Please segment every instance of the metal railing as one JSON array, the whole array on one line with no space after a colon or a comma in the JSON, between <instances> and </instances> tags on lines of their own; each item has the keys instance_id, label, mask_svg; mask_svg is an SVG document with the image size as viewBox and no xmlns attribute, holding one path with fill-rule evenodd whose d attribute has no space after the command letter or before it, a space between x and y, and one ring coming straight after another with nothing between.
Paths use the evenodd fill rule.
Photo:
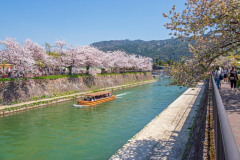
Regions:
<instances>
[{"instance_id":1,"label":"metal railing","mask_svg":"<svg viewBox=\"0 0 240 160\"><path fill-rule=\"evenodd\" d=\"M214 79L213 75L211 75L212 88L212 92L213 112L214 130L215 148L216 160L240 160L240 155L238 147L231 128L222 100L219 92Z\"/></svg>"}]
</instances>

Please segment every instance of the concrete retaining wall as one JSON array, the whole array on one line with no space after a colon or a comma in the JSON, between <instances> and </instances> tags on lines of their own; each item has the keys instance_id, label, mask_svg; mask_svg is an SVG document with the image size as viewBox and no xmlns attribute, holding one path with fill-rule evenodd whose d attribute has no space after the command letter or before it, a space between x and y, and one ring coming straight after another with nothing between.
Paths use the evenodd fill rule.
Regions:
<instances>
[{"instance_id":1,"label":"concrete retaining wall","mask_svg":"<svg viewBox=\"0 0 240 160\"><path fill-rule=\"evenodd\" d=\"M177 160L181 160L183 152L184 152L185 146L188 141L189 134L190 130L188 129L192 126L200 100L205 86L203 83L199 83L195 88L190 88L187 90L163 111L148 124L138 133L131 139L109 159L112 160L143 160L141 159L148 160L166 159Z\"/></svg>"}]
</instances>

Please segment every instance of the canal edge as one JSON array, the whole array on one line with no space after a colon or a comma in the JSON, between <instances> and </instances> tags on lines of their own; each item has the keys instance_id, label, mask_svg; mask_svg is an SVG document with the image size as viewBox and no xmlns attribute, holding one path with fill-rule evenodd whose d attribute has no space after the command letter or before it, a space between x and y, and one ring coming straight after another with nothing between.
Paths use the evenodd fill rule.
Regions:
<instances>
[{"instance_id":1,"label":"canal edge","mask_svg":"<svg viewBox=\"0 0 240 160\"><path fill-rule=\"evenodd\" d=\"M193 124L194 117L196 112L195 111L200 103L201 98L206 84L198 83L197 87L188 89L158 115L152 120L139 132L135 135L123 145L123 147L118 150L115 154L110 157L110 160L131 159L156 159L167 158L180 159L185 149L185 145L188 141L189 133L190 132L188 128ZM180 144L175 144L171 142L172 138L177 136L176 130L180 130L184 127L184 133L181 140ZM174 109L181 111L179 115ZM184 111L182 107L178 108L178 106L185 106ZM171 120L166 117L175 117ZM163 124L157 125L162 120ZM168 120L163 121L165 116ZM155 130L157 130L159 133L155 133ZM166 129L161 130L161 127Z\"/></svg>"}]
</instances>

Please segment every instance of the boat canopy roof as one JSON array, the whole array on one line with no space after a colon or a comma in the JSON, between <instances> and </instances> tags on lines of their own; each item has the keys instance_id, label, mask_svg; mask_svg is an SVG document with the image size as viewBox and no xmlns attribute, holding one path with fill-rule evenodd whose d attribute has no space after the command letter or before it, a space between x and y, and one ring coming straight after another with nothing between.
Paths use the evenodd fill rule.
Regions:
<instances>
[{"instance_id":1,"label":"boat canopy roof","mask_svg":"<svg viewBox=\"0 0 240 160\"><path fill-rule=\"evenodd\" d=\"M101 91L99 92L98 92L86 94L83 96L92 97L93 97L106 94L111 93L111 91Z\"/></svg>"}]
</instances>

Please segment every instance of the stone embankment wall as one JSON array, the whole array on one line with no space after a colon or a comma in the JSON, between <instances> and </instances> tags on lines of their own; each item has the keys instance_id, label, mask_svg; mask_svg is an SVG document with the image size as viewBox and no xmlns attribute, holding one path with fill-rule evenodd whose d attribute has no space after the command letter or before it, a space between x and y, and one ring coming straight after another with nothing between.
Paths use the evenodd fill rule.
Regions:
<instances>
[{"instance_id":1,"label":"stone embankment wall","mask_svg":"<svg viewBox=\"0 0 240 160\"><path fill-rule=\"evenodd\" d=\"M66 94L81 92L103 88L126 84L136 82L153 79L151 72L146 73L142 73L124 74L108 75L104 75L93 77L92 76L68 78L48 79L38 79L34 80L32 79L21 81L10 81L0 82L0 99L1 103L0 105L5 104L11 104L16 102L29 101L39 97L46 98L58 95L68 93Z\"/></svg>"},{"instance_id":2,"label":"stone embankment wall","mask_svg":"<svg viewBox=\"0 0 240 160\"><path fill-rule=\"evenodd\" d=\"M166 70L156 70L151 72L153 73L151 74L156 75L169 76L170 76L170 71Z\"/></svg>"}]
</instances>

